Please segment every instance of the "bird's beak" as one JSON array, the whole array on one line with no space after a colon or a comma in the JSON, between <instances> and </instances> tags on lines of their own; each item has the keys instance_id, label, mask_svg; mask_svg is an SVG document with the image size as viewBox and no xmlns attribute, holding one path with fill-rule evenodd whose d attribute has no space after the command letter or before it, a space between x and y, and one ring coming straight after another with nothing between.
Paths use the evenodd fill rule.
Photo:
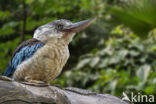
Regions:
<instances>
[{"instance_id":1,"label":"bird's beak","mask_svg":"<svg viewBox=\"0 0 156 104\"><path fill-rule=\"evenodd\" d=\"M95 19L87 19L89 20L84 20L79 22L73 23L73 24L69 26L64 28L62 31L67 32L74 32L72 33L78 32L84 29L90 25Z\"/></svg>"}]
</instances>

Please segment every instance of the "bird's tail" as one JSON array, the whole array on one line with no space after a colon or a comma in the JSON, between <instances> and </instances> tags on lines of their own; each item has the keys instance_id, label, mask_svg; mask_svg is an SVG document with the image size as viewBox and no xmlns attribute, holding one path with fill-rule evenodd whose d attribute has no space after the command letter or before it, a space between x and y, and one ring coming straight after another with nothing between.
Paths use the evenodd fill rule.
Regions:
<instances>
[{"instance_id":1,"label":"bird's tail","mask_svg":"<svg viewBox=\"0 0 156 104\"><path fill-rule=\"evenodd\" d=\"M6 70L3 74L4 76L11 77L12 76L12 72L13 70L11 66L9 65L6 69Z\"/></svg>"}]
</instances>

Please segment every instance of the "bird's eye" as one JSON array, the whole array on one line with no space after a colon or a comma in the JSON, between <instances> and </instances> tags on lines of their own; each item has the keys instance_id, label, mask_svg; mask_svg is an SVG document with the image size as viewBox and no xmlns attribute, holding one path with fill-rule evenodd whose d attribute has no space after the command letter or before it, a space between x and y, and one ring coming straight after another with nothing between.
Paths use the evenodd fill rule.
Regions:
<instances>
[{"instance_id":1,"label":"bird's eye","mask_svg":"<svg viewBox=\"0 0 156 104\"><path fill-rule=\"evenodd\" d=\"M62 30L63 29L63 25L59 24L60 25L57 25L56 29L58 30Z\"/></svg>"}]
</instances>

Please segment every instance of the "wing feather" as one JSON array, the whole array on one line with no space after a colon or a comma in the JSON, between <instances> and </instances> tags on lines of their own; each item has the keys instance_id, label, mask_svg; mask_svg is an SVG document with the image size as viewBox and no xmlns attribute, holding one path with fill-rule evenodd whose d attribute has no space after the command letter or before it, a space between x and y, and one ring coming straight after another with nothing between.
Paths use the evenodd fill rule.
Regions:
<instances>
[{"instance_id":1,"label":"wing feather","mask_svg":"<svg viewBox=\"0 0 156 104\"><path fill-rule=\"evenodd\" d=\"M19 65L23 62L30 58L38 49L44 46L44 43L36 39L32 39L28 40L22 43L18 46L13 54L13 55L8 67L7 68L4 74L6 76L11 77L15 71L18 65Z\"/></svg>"}]
</instances>

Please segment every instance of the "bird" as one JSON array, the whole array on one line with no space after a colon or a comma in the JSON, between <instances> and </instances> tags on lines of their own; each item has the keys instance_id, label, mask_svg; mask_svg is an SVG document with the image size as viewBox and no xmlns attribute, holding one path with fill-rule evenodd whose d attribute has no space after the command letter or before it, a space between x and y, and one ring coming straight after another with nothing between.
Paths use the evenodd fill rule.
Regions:
<instances>
[{"instance_id":1,"label":"bird","mask_svg":"<svg viewBox=\"0 0 156 104\"><path fill-rule=\"evenodd\" d=\"M76 33L84 29L90 25L94 20L95 19L89 19L73 23L71 21L64 19L59 19L61 20L56 20L39 27L34 31L33 38L25 41L20 44L15 50L10 61L8 66L5 71L3 75L5 79L9 79L17 81L26 84L38 86L43 85L49 85L49 83L53 80L61 73L63 68L67 62L68 58L69 58L70 54L68 47L69 44L72 40Z\"/></svg>"}]
</instances>

